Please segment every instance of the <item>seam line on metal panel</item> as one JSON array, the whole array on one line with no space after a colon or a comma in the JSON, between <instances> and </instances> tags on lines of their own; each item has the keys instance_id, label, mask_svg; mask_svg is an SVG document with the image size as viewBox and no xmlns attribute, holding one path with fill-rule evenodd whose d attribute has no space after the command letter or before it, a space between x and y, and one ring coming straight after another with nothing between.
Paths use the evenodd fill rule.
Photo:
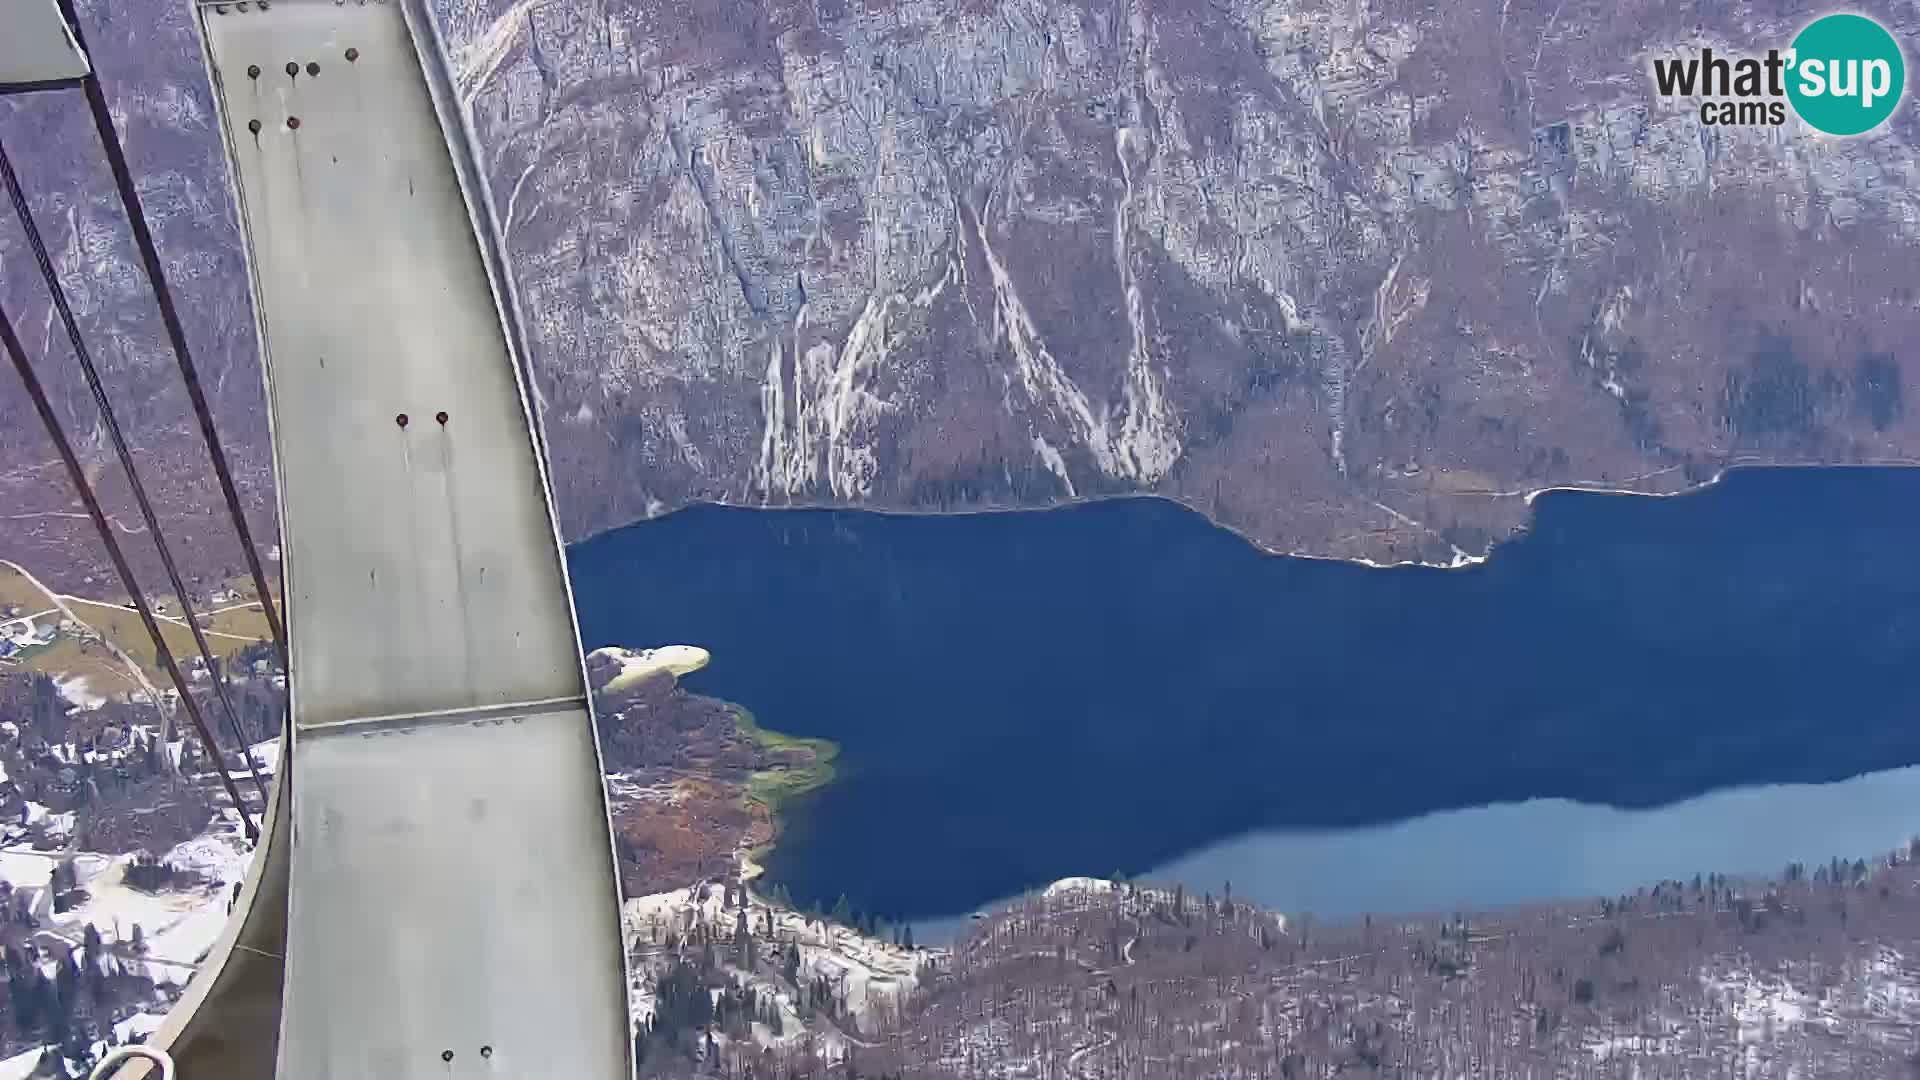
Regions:
<instances>
[{"instance_id":1,"label":"seam line on metal panel","mask_svg":"<svg viewBox=\"0 0 1920 1080\"><path fill-rule=\"evenodd\" d=\"M493 705L474 706L365 717L300 725L297 730L303 735L325 734L353 729L362 730L432 724L447 724L507 719L508 717L550 713L570 709L584 709L588 701L586 694Z\"/></svg>"}]
</instances>

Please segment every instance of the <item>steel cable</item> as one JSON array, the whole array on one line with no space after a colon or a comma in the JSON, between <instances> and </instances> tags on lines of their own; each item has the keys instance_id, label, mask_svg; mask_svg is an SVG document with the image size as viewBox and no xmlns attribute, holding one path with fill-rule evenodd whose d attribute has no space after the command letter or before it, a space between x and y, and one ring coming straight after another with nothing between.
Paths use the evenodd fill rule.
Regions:
<instances>
[{"instance_id":1,"label":"steel cable","mask_svg":"<svg viewBox=\"0 0 1920 1080\"><path fill-rule=\"evenodd\" d=\"M215 472L284 671L291 672L283 626L276 607L193 360L154 239L149 227L96 70L91 70L80 82L156 301ZM86 56L86 45L77 11L71 0L58 0L60 9L81 53Z\"/></svg>"},{"instance_id":2,"label":"steel cable","mask_svg":"<svg viewBox=\"0 0 1920 1080\"><path fill-rule=\"evenodd\" d=\"M115 449L188 626L210 675L216 674L216 662L188 599L188 594L98 374L4 146L0 144L0 178L20 222ZM81 488L98 529L169 674L251 838L257 839L258 832L230 775L218 743L214 740L137 582L88 486ZM46 422L78 486L87 483L62 432L9 324L6 333L8 347ZM267 795L226 690L224 674L211 680L252 779L264 802Z\"/></svg>"}]
</instances>

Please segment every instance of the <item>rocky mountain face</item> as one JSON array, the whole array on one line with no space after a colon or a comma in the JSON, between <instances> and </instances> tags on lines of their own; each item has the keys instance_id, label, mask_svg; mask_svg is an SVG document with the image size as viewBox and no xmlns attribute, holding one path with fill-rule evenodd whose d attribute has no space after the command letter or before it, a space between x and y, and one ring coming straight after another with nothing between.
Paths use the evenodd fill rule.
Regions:
<instances>
[{"instance_id":1,"label":"rocky mountain face","mask_svg":"<svg viewBox=\"0 0 1920 1080\"><path fill-rule=\"evenodd\" d=\"M1783 46L1820 8L1796 2L1289 0L688 0L439 0L467 104L481 137L525 301L567 535L576 537L699 500L957 509L1148 491L1185 501L1274 550L1373 560L1459 561L1524 523L1527 491L1567 483L1673 491L1732 461L1906 461L1920 446L1903 390L1920 366L1904 345L1920 328L1911 252L1920 226L1912 104L1873 135L1839 141L1803 127L1705 127L1690 104L1652 95L1650 58L1710 44L1723 53ZM226 421L263 509L268 482L245 292L207 94L183 4L130 9L90 4L97 46ZM206 503L184 409L78 106L35 99L9 105L0 136L28 161L40 216L141 431L196 515ZM66 358L10 227L1 233L7 306L30 340ZM29 464L47 457L11 385L0 391L5 453ZM1909 41L1920 23L1913 0L1881 0L1864 8ZM69 526L56 519L0 520L0 540ZM63 397L81 432L95 427L76 385ZM29 510L70 510L60 488Z\"/></svg>"}]
</instances>

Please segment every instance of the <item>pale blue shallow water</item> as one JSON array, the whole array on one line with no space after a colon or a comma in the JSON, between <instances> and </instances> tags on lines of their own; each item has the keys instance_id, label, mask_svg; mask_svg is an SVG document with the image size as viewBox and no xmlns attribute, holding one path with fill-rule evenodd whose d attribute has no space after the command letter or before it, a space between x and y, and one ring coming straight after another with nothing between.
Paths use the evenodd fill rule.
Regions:
<instances>
[{"instance_id":1,"label":"pale blue shallow water","mask_svg":"<svg viewBox=\"0 0 1920 1080\"><path fill-rule=\"evenodd\" d=\"M1622 894L1655 882L1713 872L1736 876L1778 874L1788 862L1824 863L1833 857L1871 858L1905 845L1920 829L1920 767L1904 767L1823 785L1763 785L1717 792L1656 809L1627 810L1548 799L1440 812L1388 825L1330 830L1261 830L1215 843L1152 869L1144 876L1221 894L1228 882L1237 895L1289 913L1341 918L1371 913L1446 912L1551 899L1573 899ZM918 923L916 933L929 942L948 937L970 920L964 913Z\"/></svg>"}]
</instances>

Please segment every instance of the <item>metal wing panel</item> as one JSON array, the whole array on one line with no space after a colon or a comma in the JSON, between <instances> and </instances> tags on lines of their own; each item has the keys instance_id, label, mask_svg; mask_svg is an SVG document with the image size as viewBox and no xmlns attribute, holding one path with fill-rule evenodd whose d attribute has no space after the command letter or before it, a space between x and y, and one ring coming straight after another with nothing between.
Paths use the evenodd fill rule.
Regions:
<instances>
[{"instance_id":1,"label":"metal wing panel","mask_svg":"<svg viewBox=\"0 0 1920 1080\"><path fill-rule=\"evenodd\" d=\"M91 72L89 62L81 52L55 0L0 0L0 87L52 83L83 78Z\"/></svg>"},{"instance_id":2,"label":"metal wing panel","mask_svg":"<svg viewBox=\"0 0 1920 1080\"><path fill-rule=\"evenodd\" d=\"M277 0L271 4L198 8L242 218L265 358L280 499L293 691L290 887L280 1077L548 1075L612 1077L632 1074L617 890L602 782L561 555L512 343L502 326L513 314L489 286L506 279L455 160L469 163L461 131L444 128L426 79L446 76L429 47L418 52L399 4Z\"/></svg>"},{"instance_id":3,"label":"metal wing panel","mask_svg":"<svg viewBox=\"0 0 1920 1080\"><path fill-rule=\"evenodd\" d=\"M291 494L282 530L289 605L342 615L305 619L295 650L303 726L367 716L529 701L578 694L581 680L566 594L520 393L465 205L398 7L282 1L269 9L203 15L216 64L263 317L282 483Z\"/></svg>"},{"instance_id":4,"label":"metal wing panel","mask_svg":"<svg viewBox=\"0 0 1920 1080\"><path fill-rule=\"evenodd\" d=\"M289 973L279 1075L286 1077L624 1076L627 1026L619 974L621 951L613 902L580 887L610 875L604 848L581 841L580 790L554 782L577 765L577 750L567 736L587 725L586 709L577 705L365 730L309 740L299 752L300 794L294 805L296 887L290 907Z\"/></svg>"}]
</instances>

